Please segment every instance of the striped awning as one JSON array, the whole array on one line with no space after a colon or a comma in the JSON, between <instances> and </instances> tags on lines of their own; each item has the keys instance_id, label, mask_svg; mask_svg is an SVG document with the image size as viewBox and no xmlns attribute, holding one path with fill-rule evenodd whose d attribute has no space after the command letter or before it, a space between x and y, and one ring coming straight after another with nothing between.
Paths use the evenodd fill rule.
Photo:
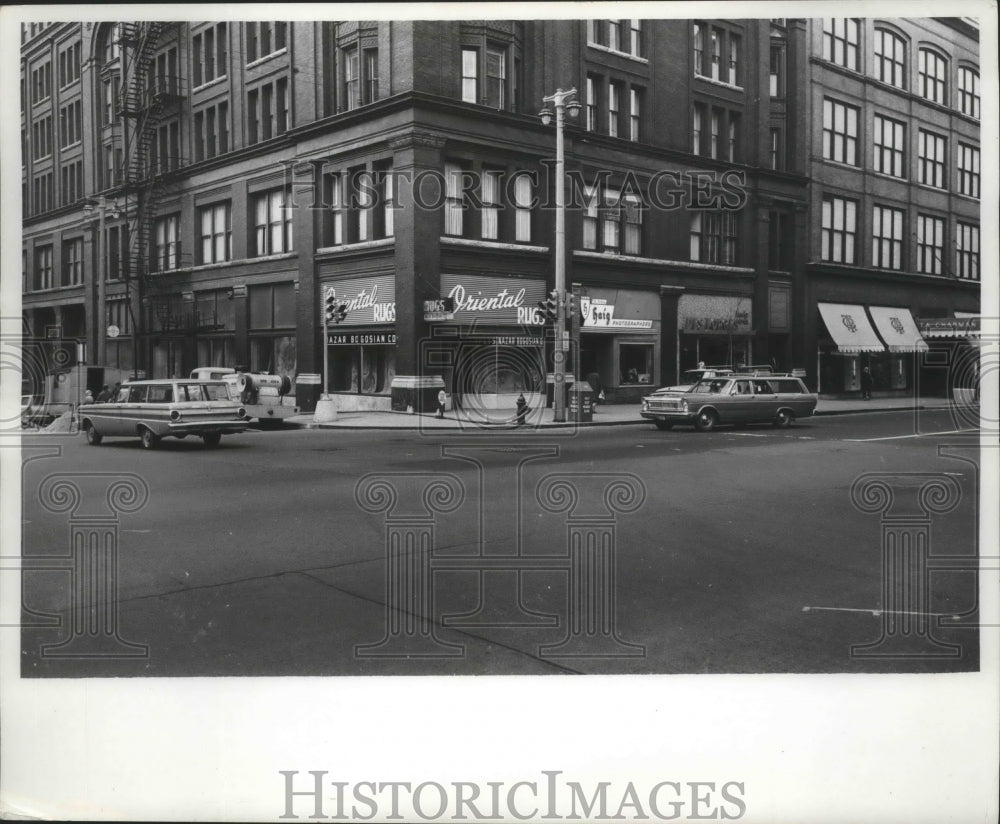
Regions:
<instances>
[{"instance_id":1,"label":"striped awning","mask_svg":"<svg viewBox=\"0 0 1000 824\"><path fill-rule=\"evenodd\" d=\"M850 354L865 352L885 352L885 347L872 327L863 306L857 305L826 303L817 303L820 313L829 332L837 347L839 353Z\"/></svg>"},{"instance_id":2,"label":"striped awning","mask_svg":"<svg viewBox=\"0 0 1000 824\"><path fill-rule=\"evenodd\" d=\"M890 352L903 352L926 351L928 346L921 336L909 310L901 307L868 306L869 310L879 333L887 345Z\"/></svg>"}]
</instances>

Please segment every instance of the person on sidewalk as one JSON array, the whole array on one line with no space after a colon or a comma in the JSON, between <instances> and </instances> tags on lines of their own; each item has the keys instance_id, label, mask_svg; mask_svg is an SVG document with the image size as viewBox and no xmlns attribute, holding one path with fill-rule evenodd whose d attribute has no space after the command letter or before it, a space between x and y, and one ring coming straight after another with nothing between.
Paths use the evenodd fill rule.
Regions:
<instances>
[{"instance_id":1,"label":"person on sidewalk","mask_svg":"<svg viewBox=\"0 0 1000 824\"><path fill-rule=\"evenodd\" d=\"M441 389L438 394L437 399L438 409L436 417L439 418L444 418L447 399L447 395L444 389Z\"/></svg>"},{"instance_id":2,"label":"person on sidewalk","mask_svg":"<svg viewBox=\"0 0 1000 824\"><path fill-rule=\"evenodd\" d=\"M527 415L530 411L523 393L521 393L517 399L516 404L515 425L520 426L524 424Z\"/></svg>"},{"instance_id":3,"label":"person on sidewalk","mask_svg":"<svg viewBox=\"0 0 1000 824\"><path fill-rule=\"evenodd\" d=\"M873 384L873 377L869 366L863 368L860 378L860 382L862 398L864 400L871 400Z\"/></svg>"}]
</instances>

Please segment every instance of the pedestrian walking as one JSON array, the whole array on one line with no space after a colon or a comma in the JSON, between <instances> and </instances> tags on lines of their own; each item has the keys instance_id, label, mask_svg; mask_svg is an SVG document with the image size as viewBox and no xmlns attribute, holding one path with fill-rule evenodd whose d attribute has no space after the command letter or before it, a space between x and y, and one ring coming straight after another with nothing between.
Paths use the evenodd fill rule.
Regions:
<instances>
[{"instance_id":1,"label":"pedestrian walking","mask_svg":"<svg viewBox=\"0 0 1000 824\"><path fill-rule=\"evenodd\" d=\"M85 404L92 404L95 402L94 397L90 389L87 389L85 392L83 402Z\"/></svg>"},{"instance_id":2,"label":"pedestrian walking","mask_svg":"<svg viewBox=\"0 0 1000 824\"><path fill-rule=\"evenodd\" d=\"M521 393L517 399L516 404L516 410L515 421L517 426L520 426L524 424L527 415L530 411L523 393Z\"/></svg>"},{"instance_id":3,"label":"pedestrian walking","mask_svg":"<svg viewBox=\"0 0 1000 824\"><path fill-rule=\"evenodd\" d=\"M860 378L861 391L863 400L871 400L873 384L873 377L869 366L863 368Z\"/></svg>"},{"instance_id":4,"label":"pedestrian walking","mask_svg":"<svg viewBox=\"0 0 1000 824\"><path fill-rule=\"evenodd\" d=\"M441 389L437 396L438 411L436 417L439 418L445 418L444 414L447 401L447 395L444 389Z\"/></svg>"}]
</instances>

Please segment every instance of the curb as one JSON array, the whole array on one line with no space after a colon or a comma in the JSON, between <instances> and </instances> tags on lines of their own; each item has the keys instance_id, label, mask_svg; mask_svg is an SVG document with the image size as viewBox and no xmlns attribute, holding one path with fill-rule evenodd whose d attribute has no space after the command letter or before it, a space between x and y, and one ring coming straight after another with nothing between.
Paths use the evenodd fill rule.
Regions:
<instances>
[{"instance_id":1,"label":"curb","mask_svg":"<svg viewBox=\"0 0 1000 824\"><path fill-rule=\"evenodd\" d=\"M558 429L624 426L651 423L637 416L634 420L593 421L589 422L550 422L520 427L502 425L486 427L478 426L471 422L466 425L424 427L418 424L412 425L391 426L375 424L361 425L349 425L334 423L295 422L287 425L301 429L335 429L383 431L396 431L449 432L474 430L478 432L489 431L507 432L520 430L531 431L542 429ZM935 406L917 405L904 407L874 407L854 409L816 411L812 417L838 416L858 414L893 412L912 412L936 409L948 409L948 405Z\"/></svg>"}]
</instances>

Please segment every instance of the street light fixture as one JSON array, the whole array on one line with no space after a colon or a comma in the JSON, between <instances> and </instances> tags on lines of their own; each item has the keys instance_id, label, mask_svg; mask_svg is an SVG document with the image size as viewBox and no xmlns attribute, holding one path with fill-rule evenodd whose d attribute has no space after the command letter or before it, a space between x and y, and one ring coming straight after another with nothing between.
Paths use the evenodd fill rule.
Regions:
<instances>
[{"instance_id":1,"label":"street light fixture","mask_svg":"<svg viewBox=\"0 0 1000 824\"><path fill-rule=\"evenodd\" d=\"M98 218L98 261L96 274L98 290L98 302L96 330L96 364L100 366L106 365L106 344L107 322L106 291L106 274L105 223L106 215L115 218L121 217L122 211L117 202L108 203L105 197L101 195L94 199L89 199L84 202L83 208L85 215L90 219L96 211Z\"/></svg>"},{"instance_id":2,"label":"street light fixture","mask_svg":"<svg viewBox=\"0 0 1000 824\"><path fill-rule=\"evenodd\" d=\"M554 109L556 129L556 218L555 241L555 289L557 293L556 339L554 350L554 398L553 417L556 422L564 422L566 417L565 374L566 352L569 348L565 320L565 213L564 124L566 111L572 117L578 117L581 104L575 100L576 88L565 91L558 88L553 95L543 97L543 104L551 104ZM552 122L553 111L546 105L539 113L542 123L547 126Z\"/></svg>"}]
</instances>

